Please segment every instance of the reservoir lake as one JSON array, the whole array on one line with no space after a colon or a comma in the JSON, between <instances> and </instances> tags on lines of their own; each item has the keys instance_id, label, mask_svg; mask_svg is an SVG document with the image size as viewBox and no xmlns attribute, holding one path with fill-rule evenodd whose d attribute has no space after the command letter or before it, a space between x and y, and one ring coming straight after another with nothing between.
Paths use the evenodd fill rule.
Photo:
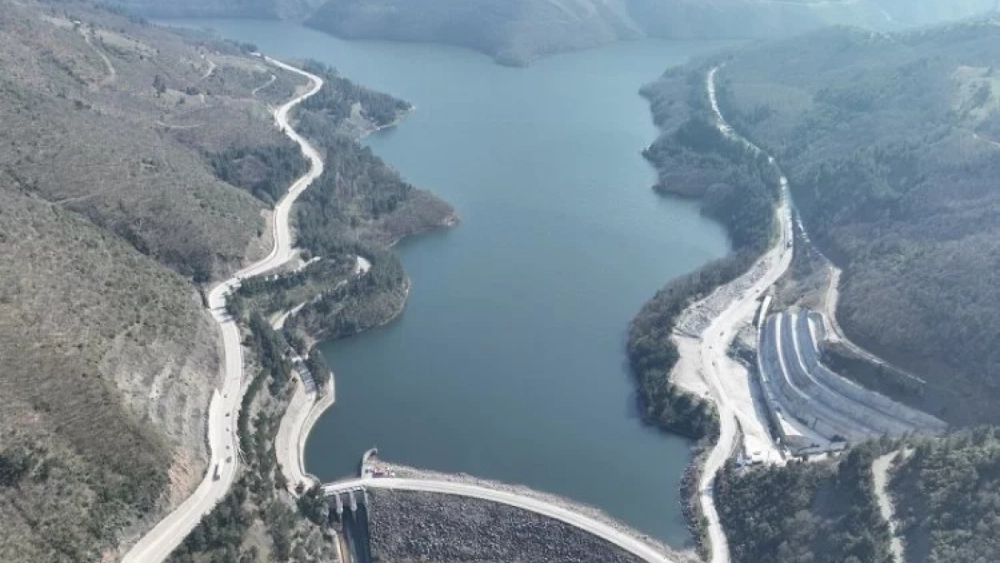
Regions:
<instances>
[{"instance_id":1,"label":"reservoir lake","mask_svg":"<svg viewBox=\"0 0 1000 563\"><path fill-rule=\"evenodd\" d=\"M375 445L387 461L517 483L593 505L641 531L682 549L692 543L680 510L679 485L691 457L691 442L644 427L638 416L635 390L624 353L628 324L646 300L669 281L727 253L729 245L723 228L700 215L696 204L654 194L655 173L639 153L657 137L648 107L637 91L668 68L724 45L717 42L635 41L542 59L525 68L503 68L479 53L437 45L344 41L289 22L234 20L182 20L170 24L214 29L225 38L254 43L266 54L289 61L311 58L324 62L360 84L401 97L418 107L398 127L374 134L363 141L410 182L435 193L457 208L460 225L402 242L396 249L413 284L405 312L390 325L346 340L321 344L336 379L336 403L317 423L307 443L306 469L327 481L355 473L362 452Z\"/></svg>"}]
</instances>

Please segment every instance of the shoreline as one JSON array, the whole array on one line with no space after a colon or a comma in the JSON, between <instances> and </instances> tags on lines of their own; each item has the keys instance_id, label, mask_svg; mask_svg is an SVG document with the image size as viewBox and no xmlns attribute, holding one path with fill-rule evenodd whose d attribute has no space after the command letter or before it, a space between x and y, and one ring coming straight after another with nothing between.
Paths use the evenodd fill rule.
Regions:
<instances>
[{"instance_id":1,"label":"shoreline","mask_svg":"<svg viewBox=\"0 0 1000 563\"><path fill-rule=\"evenodd\" d=\"M290 492L297 496L295 489L299 482L309 485L322 485L322 480L307 470L305 462L305 451L313 429L324 413L335 405L336 372L331 365L329 392L321 396L317 392L307 393L301 380L297 378L296 389L279 423L279 437L290 433L294 438L294 451L282 456L287 463L278 460L279 465L287 478ZM384 327L396 320L404 311L409 298L412 285L411 279L404 273L405 277L403 295L399 305L388 318L378 324L343 338L351 338L368 331ZM398 126L412 113L418 108L412 104L407 110L400 112L394 120L386 125L362 127L360 132L354 141L358 142L375 133ZM388 250L406 238L445 228L450 228L459 223L457 212L452 211L438 224L430 226L425 229L396 238L385 245ZM325 340L323 330L318 333L306 335L306 344L309 351ZM297 405L297 401L311 399L306 412L303 416L300 411L305 405ZM280 452L284 449L279 447L277 438L275 444L276 451ZM365 261L370 269L372 264L366 259L359 257ZM361 276L367 273L367 269L362 268ZM281 441L290 439L286 435ZM290 423L289 418L296 416Z\"/></svg>"},{"instance_id":2,"label":"shoreline","mask_svg":"<svg viewBox=\"0 0 1000 563\"><path fill-rule=\"evenodd\" d=\"M320 393L316 390L307 391L301 378L296 377L295 390L282 416L274 444L279 467L286 480L288 492L298 497L298 486L303 484L303 492L316 485L321 484L320 478L306 471L304 457L304 446L313 426L319 418L336 401L334 378L332 373L324 393Z\"/></svg>"},{"instance_id":3,"label":"shoreline","mask_svg":"<svg viewBox=\"0 0 1000 563\"><path fill-rule=\"evenodd\" d=\"M280 459L278 461L288 481L290 491L297 496L295 488L299 482L315 485L323 485L322 480L307 470L304 462L306 445L315 425L325 412L336 403L335 390L335 371L331 367L330 379L328 386L328 393L321 395L316 392L307 393L300 378L296 377L296 389L281 418L278 437L288 433L294 435L295 451L285 456L285 461L291 460L293 469L297 473L289 475L287 464ZM365 332L386 326L398 318L404 310L410 293L410 278L406 276L404 295L400 305L389 318L379 324L344 338L352 338ZM296 399L302 396L312 399L304 416L292 408ZM323 340L321 335L317 336L309 335L307 345L310 351ZM282 451L276 438L275 443L276 452ZM296 414L300 415L289 423L289 418ZM284 432L287 424L293 425Z\"/></svg>"},{"instance_id":4,"label":"shoreline","mask_svg":"<svg viewBox=\"0 0 1000 563\"><path fill-rule=\"evenodd\" d=\"M411 114L415 112L417 108L415 105L411 105L409 108L403 111L399 112L394 120L384 125L376 126L361 127L361 131L355 140L360 141L375 133L397 127L399 125Z\"/></svg>"}]
</instances>

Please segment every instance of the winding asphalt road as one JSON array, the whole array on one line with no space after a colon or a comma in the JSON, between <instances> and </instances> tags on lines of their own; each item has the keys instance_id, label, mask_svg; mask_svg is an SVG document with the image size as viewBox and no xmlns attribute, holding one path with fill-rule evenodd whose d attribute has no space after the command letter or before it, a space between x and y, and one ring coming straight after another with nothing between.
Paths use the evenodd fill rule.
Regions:
<instances>
[{"instance_id":1,"label":"winding asphalt road","mask_svg":"<svg viewBox=\"0 0 1000 563\"><path fill-rule=\"evenodd\" d=\"M601 538L650 563L675 563L657 548L608 524L598 521L573 510L536 498L517 494L512 492L459 482L395 478L361 478L324 485L324 491L328 495L360 488L414 491L453 495L484 500L514 507L531 512L566 523Z\"/></svg>"},{"instance_id":2,"label":"winding asphalt road","mask_svg":"<svg viewBox=\"0 0 1000 563\"><path fill-rule=\"evenodd\" d=\"M722 379L726 377L725 367L728 361L727 350L740 326L756 312L758 298L783 275L790 265L793 253L792 218L787 178L781 173L780 178L781 196L777 212L780 229L778 240L750 271L756 271L760 263L766 264L766 272L716 317L703 333L700 351L701 367L720 415L720 437L706 459L700 483L700 503L708 524L708 531L712 554L711 563L729 563L730 559L727 539L715 506L714 492L715 476L735 449L738 431L736 411L726 394ZM715 79L719 66L707 73L706 86L719 130L728 137L743 143L756 153L765 154L762 150L737 134L724 119L717 100ZM774 159L769 157L769 161L776 166Z\"/></svg>"},{"instance_id":3,"label":"winding asphalt road","mask_svg":"<svg viewBox=\"0 0 1000 563\"><path fill-rule=\"evenodd\" d=\"M211 311L222 332L225 359L222 390L214 393L208 409L208 446L210 453L210 465L207 473L195 492L140 540L123 558L123 563L158 563L166 559L200 521L227 493L236 476L238 459L238 441L235 424L242 401L243 359L239 328L226 311L226 298L245 279L259 275L281 266L293 257L292 235L289 224L290 211L297 197L323 173L323 162L318 151L290 127L288 119L290 110L322 89L323 80L314 75L265 56L268 63L308 78L311 84L308 90L275 110L274 117L277 124L285 134L298 144L311 165L309 171L294 183L276 206L273 215L273 248L268 256L240 271L211 290L208 299Z\"/></svg>"}]
</instances>

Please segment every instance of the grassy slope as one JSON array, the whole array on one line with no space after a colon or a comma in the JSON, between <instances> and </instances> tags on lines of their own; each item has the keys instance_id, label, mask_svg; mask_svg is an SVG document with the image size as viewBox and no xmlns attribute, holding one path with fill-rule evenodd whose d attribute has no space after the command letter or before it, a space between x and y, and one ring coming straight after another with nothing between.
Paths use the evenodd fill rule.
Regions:
<instances>
[{"instance_id":1,"label":"grassy slope","mask_svg":"<svg viewBox=\"0 0 1000 563\"><path fill-rule=\"evenodd\" d=\"M207 161L233 146L272 147L285 143L262 102L289 95L296 83L283 74L256 99L250 92L267 81L272 70L233 47L189 35L186 39L81 2L7 3L0 15L0 203L0 509L0 561L93 561L112 553L115 545L139 532L187 494L204 472L204 410L218 374L217 333L189 277L220 275L266 247L260 210L265 203L215 178ZM152 85L159 75L164 87L159 95ZM204 53L218 66L211 75Z\"/></svg>"},{"instance_id":2,"label":"grassy slope","mask_svg":"<svg viewBox=\"0 0 1000 563\"><path fill-rule=\"evenodd\" d=\"M996 93L1000 80L993 69L1000 49L1000 29L993 23L955 26L893 37L848 30L835 30L741 52L723 71L723 99L737 127L773 151L787 169L796 201L815 240L845 271L838 317L850 336L875 352L925 377L942 416L956 423L1000 422L994 403L1000 396L994 330L1000 293L993 279L1000 253L1000 194L994 188L1000 169L996 139L1000 118Z\"/></svg>"}]
</instances>

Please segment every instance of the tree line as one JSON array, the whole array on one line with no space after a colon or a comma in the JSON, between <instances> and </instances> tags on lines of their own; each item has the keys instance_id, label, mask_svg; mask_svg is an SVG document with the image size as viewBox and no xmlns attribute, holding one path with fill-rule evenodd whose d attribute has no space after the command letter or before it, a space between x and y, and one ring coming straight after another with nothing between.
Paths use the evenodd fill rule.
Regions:
<instances>
[{"instance_id":1,"label":"tree line","mask_svg":"<svg viewBox=\"0 0 1000 563\"><path fill-rule=\"evenodd\" d=\"M855 448L842 459L822 462L794 461L785 466L758 466L741 468L731 460L719 473L715 488L720 518L726 531L731 556L735 563L758 563L768 561L787 563L892 563L889 527L879 511L874 489L872 462L883 451L877 443L869 443Z\"/></svg>"},{"instance_id":2,"label":"tree line","mask_svg":"<svg viewBox=\"0 0 1000 563\"><path fill-rule=\"evenodd\" d=\"M953 563L1000 560L1000 429L993 427L980 427L943 439L930 439L920 442L898 462L890 483L890 489L901 531L905 541L907 560L916 562Z\"/></svg>"},{"instance_id":3,"label":"tree line","mask_svg":"<svg viewBox=\"0 0 1000 563\"><path fill-rule=\"evenodd\" d=\"M377 127L383 127L397 120L401 114L413 108L409 103L384 93L374 91L359 85L343 77L333 69L317 61L307 61L304 69L324 79L326 85L319 92L303 102L302 106L305 110L324 113L335 122L340 122L351 117L353 109L357 106L362 116Z\"/></svg>"},{"instance_id":4,"label":"tree line","mask_svg":"<svg viewBox=\"0 0 1000 563\"><path fill-rule=\"evenodd\" d=\"M292 181L306 172L308 165L298 146L289 143L285 144L253 147L230 147L222 152L209 157L210 164L216 176L223 181L248 191L257 198L272 206L285 194Z\"/></svg>"}]
</instances>

